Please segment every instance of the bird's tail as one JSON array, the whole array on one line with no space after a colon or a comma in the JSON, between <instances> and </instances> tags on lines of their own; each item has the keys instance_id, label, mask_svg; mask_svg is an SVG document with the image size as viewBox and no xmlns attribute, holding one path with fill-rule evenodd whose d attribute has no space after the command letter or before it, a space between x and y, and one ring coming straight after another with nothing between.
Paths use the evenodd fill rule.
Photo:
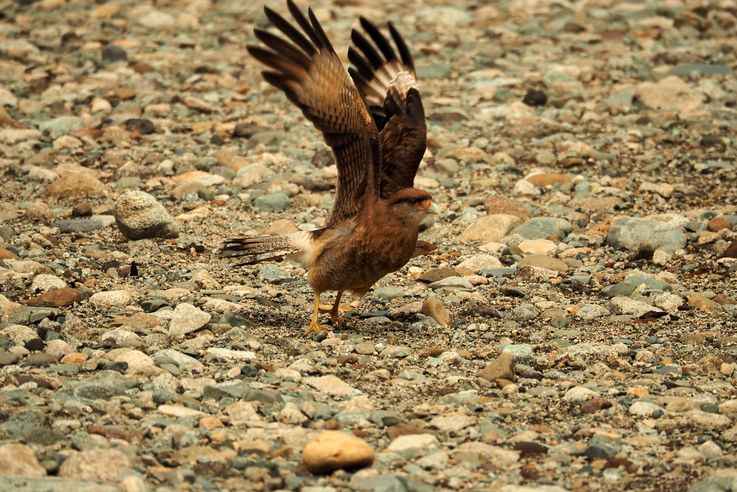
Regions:
<instances>
[{"instance_id":1,"label":"bird's tail","mask_svg":"<svg viewBox=\"0 0 737 492\"><path fill-rule=\"evenodd\" d=\"M221 250L221 255L225 257L247 257L246 261L236 264L235 266L249 265L258 263L269 260L278 261L283 259L288 255L297 251L295 246L289 236L261 236L259 237L233 238L226 241Z\"/></svg>"},{"instance_id":2,"label":"bird's tail","mask_svg":"<svg viewBox=\"0 0 737 492\"><path fill-rule=\"evenodd\" d=\"M311 246L311 236L309 232L300 231L292 234L272 236L245 237L228 239L222 246L221 255L225 257L246 257L247 260L234 266L250 265L269 260L279 261L291 255L299 261L301 254L309 253Z\"/></svg>"}]
</instances>

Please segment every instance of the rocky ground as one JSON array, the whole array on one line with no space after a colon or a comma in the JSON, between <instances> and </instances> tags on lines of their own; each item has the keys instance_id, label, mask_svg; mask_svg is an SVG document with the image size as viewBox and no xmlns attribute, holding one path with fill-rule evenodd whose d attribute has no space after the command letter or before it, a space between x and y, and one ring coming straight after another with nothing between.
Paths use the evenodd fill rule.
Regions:
<instances>
[{"instance_id":1,"label":"rocky ground","mask_svg":"<svg viewBox=\"0 0 737 492\"><path fill-rule=\"evenodd\" d=\"M304 337L312 298L301 268L283 262L236 268L216 252L227 236L320 228L330 204L336 170L319 135L281 95L260 81L258 63L244 54L254 26L266 22L256 2L192 0L180 1L0 0L0 489L72 491L217 490L391 491L466 490L540 491L585 490L737 491L737 173L734 129L737 122L737 10L732 0L590 1L505 0L500 2L315 0L313 6L342 57L357 16L394 20L414 50L429 122L430 145L416 184L432 193L443 211L424 237L439 248L379 282L342 330Z\"/></svg>"}]
</instances>

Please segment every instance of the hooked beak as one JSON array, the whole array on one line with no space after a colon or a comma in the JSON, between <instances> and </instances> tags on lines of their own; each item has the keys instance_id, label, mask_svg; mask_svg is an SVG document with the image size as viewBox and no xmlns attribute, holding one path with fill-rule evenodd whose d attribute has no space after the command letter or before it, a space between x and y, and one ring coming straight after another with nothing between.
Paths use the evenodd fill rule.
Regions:
<instances>
[{"instance_id":1,"label":"hooked beak","mask_svg":"<svg viewBox=\"0 0 737 492\"><path fill-rule=\"evenodd\" d=\"M429 214L439 214L440 212L440 208L433 202L429 200L428 200L426 206L424 202L423 205L425 205L425 211Z\"/></svg>"}]
</instances>

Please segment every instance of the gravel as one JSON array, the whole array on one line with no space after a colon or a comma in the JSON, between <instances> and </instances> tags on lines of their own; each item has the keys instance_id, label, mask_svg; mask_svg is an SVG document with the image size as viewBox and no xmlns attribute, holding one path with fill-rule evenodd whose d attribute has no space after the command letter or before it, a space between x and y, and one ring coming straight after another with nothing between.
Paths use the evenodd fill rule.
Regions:
<instances>
[{"instance_id":1,"label":"gravel","mask_svg":"<svg viewBox=\"0 0 737 492\"><path fill-rule=\"evenodd\" d=\"M483 490L556 492L564 490L737 490L737 151L732 130L737 125L734 35L737 17L730 2L601 1L584 5L540 1L399 3L312 2L341 58L359 14L378 21L393 19L413 50L428 120L429 146L415 184L431 193L443 212L421 236L439 247L380 281L363 299L344 297L346 327L304 337L313 301L304 270L287 261L240 267L217 254L224 238L320 229L333 199L336 167L320 136L285 98L262 82L259 63L245 54L254 27L266 25L260 6L254 2L126 3L43 1L4 2L0 27L0 490L268 490Z\"/></svg>"}]
</instances>

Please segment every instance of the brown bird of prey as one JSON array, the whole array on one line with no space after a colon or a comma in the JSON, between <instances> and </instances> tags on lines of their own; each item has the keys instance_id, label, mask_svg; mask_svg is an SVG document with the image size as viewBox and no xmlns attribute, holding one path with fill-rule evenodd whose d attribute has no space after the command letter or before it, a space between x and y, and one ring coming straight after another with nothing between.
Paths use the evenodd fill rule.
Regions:
<instances>
[{"instance_id":1,"label":"brown bird of prey","mask_svg":"<svg viewBox=\"0 0 737 492\"><path fill-rule=\"evenodd\" d=\"M318 311L328 311L334 323L342 325L340 299L345 291L362 297L382 277L401 268L415 255L427 252L434 246L418 239L420 224L427 215L438 212L428 192L413 187L414 178L426 148L426 126L423 106L417 88L413 59L404 41L391 22L387 23L394 47L375 25L361 17L360 24L365 34L354 28L348 58L353 65L347 73L311 8L306 16L291 0L287 0L287 7L295 23L290 22L270 8L264 7L266 17L282 36L257 28L254 35L266 46L247 46L249 53L269 68L261 73L266 81L282 91L322 133L335 156L338 173L337 191L333 206L323 229L280 236L237 238L227 241L223 250L225 256L251 256L247 264L287 256L298 261L308 272L308 281L314 292L314 310L306 334L329 329L319 324ZM326 308L320 304L320 295L327 291L337 291L334 305Z\"/></svg>"}]
</instances>

